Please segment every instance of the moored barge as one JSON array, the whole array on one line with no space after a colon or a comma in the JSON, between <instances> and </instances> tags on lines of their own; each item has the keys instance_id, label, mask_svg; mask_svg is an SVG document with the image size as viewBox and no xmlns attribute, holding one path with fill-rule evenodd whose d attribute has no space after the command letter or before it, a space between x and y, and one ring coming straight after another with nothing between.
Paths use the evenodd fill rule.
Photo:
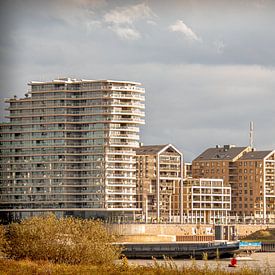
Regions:
<instances>
[{"instance_id":1,"label":"moored barge","mask_svg":"<svg viewBox=\"0 0 275 275\"><path fill-rule=\"evenodd\" d=\"M194 242L185 242L163 243L119 243L123 248L122 254L129 258L133 259L136 258L143 259L155 257L156 258L170 257L175 258L191 258L201 259L207 252L207 256L209 259L214 258L219 258L230 257L237 253L239 249L239 242L226 242L206 242L202 243Z\"/></svg>"}]
</instances>

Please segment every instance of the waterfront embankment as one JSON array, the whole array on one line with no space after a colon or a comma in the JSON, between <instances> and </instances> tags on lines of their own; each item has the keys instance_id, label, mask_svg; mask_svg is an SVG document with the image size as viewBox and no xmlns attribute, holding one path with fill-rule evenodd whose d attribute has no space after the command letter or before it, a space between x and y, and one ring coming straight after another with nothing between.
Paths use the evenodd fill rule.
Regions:
<instances>
[{"instance_id":1,"label":"waterfront embankment","mask_svg":"<svg viewBox=\"0 0 275 275\"><path fill-rule=\"evenodd\" d=\"M174 242L178 239L181 239L181 241L185 241L184 238L189 238L192 236L204 236L208 238L214 235L214 228L213 224L142 224L134 223L132 224L107 224L105 225L108 231L113 234L120 236L120 240L118 241L125 242ZM235 224L236 232L236 237L241 238L249 235L255 232L260 230L264 230L270 228L275 228L275 224L270 225L256 224ZM211 241L206 239L205 241Z\"/></svg>"},{"instance_id":2,"label":"waterfront embankment","mask_svg":"<svg viewBox=\"0 0 275 275\"><path fill-rule=\"evenodd\" d=\"M275 274L275 253L255 253L250 256L251 260L246 260L238 261L238 268L233 268L227 267L231 259L209 260L202 260L180 259L174 259L173 261L174 265L180 269L184 266L188 268L195 264L200 269L206 268L211 270L215 270L220 269L224 271L232 272L236 272L243 268L248 268L259 272L259 274ZM154 260L134 259L129 259L129 263L133 265L141 265L150 266L154 264ZM164 262L164 260L157 260L160 264Z\"/></svg>"}]
</instances>

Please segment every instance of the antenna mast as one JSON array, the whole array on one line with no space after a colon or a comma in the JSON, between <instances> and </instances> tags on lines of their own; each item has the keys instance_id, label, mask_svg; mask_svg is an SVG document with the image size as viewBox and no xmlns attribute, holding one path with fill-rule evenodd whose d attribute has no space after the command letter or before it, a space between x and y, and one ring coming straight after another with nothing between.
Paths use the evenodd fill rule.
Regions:
<instances>
[{"instance_id":1,"label":"antenna mast","mask_svg":"<svg viewBox=\"0 0 275 275\"><path fill-rule=\"evenodd\" d=\"M250 124L249 139L249 145L253 150L254 144L254 128L253 121L251 121Z\"/></svg>"}]
</instances>

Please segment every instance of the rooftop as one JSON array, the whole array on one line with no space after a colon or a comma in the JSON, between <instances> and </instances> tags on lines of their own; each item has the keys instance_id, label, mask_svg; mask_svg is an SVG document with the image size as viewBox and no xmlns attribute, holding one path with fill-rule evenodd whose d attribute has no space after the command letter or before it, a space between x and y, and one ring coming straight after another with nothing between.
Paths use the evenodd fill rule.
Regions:
<instances>
[{"instance_id":1,"label":"rooftop","mask_svg":"<svg viewBox=\"0 0 275 275\"><path fill-rule=\"evenodd\" d=\"M164 144L166 145L156 145L142 146L138 148L136 148L136 154L139 155L152 155L156 154L167 146L169 144Z\"/></svg>"},{"instance_id":2,"label":"rooftop","mask_svg":"<svg viewBox=\"0 0 275 275\"><path fill-rule=\"evenodd\" d=\"M32 81L27 84L31 85L35 85L48 84L55 84L68 83L72 84L87 83L99 83L97 82L113 83L129 84L136 85L141 85L141 83L132 81L125 81L104 79L94 80L82 79L78 79L66 77L61 77L63 78L58 78L51 81Z\"/></svg>"},{"instance_id":3,"label":"rooftop","mask_svg":"<svg viewBox=\"0 0 275 275\"><path fill-rule=\"evenodd\" d=\"M255 151L249 152L240 158L240 160L250 160L259 159L259 160L263 159L267 156L273 151L270 150L268 151Z\"/></svg>"},{"instance_id":4,"label":"rooftop","mask_svg":"<svg viewBox=\"0 0 275 275\"><path fill-rule=\"evenodd\" d=\"M224 145L223 147L217 146L214 148L210 148L206 150L196 158L195 157L194 161L207 160L232 160L235 158L246 149L248 148L246 147L236 147L233 145Z\"/></svg>"}]
</instances>

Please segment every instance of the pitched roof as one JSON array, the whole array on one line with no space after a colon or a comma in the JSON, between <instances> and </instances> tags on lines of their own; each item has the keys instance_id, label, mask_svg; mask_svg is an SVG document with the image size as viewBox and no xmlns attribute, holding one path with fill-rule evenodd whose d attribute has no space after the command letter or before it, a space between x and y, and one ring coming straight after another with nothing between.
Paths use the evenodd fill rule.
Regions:
<instances>
[{"instance_id":1,"label":"pitched roof","mask_svg":"<svg viewBox=\"0 0 275 275\"><path fill-rule=\"evenodd\" d=\"M232 160L236 157L243 151L248 147L237 147L229 146L225 146L223 147L210 148L206 150L196 158L195 157L194 161L207 160Z\"/></svg>"},{"instance_id":2,"label":"pitched roof","mask_svg":"<svg viewBox=\"0 0 275 275\"><path fill-rule=\"evenodd\" d=\"M255 151L249 152L241 157L240 160L248 160L259 159L263 159L271 153L273 151L269 150L271 151Z\"/></svg>"},{"instance_id":3,"label":"pitched roof","mask_svg":"<svg viewBox=\"0 0 275 275\"><path fill-rule=\"evenodd\" d=\"M156 145L142 146L138 148L136 148L136 154L139 155L152 155L156 154L168 145L169 144L164 144L166 145Z\"/></svg>"}]
</instances>

